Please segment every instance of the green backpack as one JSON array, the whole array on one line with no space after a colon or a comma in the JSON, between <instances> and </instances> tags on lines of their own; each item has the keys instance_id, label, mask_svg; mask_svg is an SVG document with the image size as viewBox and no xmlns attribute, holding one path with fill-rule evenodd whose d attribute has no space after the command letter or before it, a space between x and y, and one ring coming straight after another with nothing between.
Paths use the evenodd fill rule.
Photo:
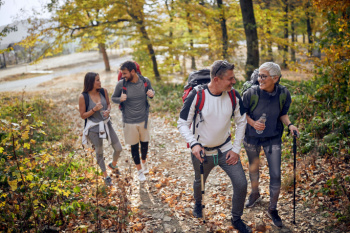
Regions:
<instances>
[{"instance_id":1,"label":"green backpack","mask_svg":"<svg viewBox=\"0 0 350 233\"><path fill-rule=\"evenodd\" d=\"M250 100L250 102L249 109L251 113L256 107L258 103L259 99L260 90L258 80L259 69L255 69L251 76L251 79L243 84L243 89L241 93L241 97L248 89L253 89L253 93ZM287 90L285 86L280 85L278 80L277 87L278 85L279 93L280 112L281 112L286 101L287 94Z\"/></svg>"}]
</instances>

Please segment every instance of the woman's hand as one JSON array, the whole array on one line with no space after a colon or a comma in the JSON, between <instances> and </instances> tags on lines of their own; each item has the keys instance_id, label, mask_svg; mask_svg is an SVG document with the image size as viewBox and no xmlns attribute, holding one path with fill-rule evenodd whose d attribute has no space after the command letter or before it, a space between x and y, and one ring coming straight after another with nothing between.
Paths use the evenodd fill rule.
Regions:
<instances>
[{"instance_id":1,"label":"woman's hand","mask_svg":"<svg viewBox=\"0 0 350 233\"><path fill-rule=\"evenodd\" d=\"M108 118L110 114L110 110L105 110L103 113L103 117L106 118Z\"/></svg>"},{"instance_id":2,"label":"woman's hand","mask_svg":"<svg viewBox=\"0 0 350 233\"><path fill-rule=\"evenodd\" d=\"M265 128L265 124L258 121L255 121L253 126L254 128L255 129L259 131L263 131Z\"/></svg>"},{"instance_id":3,"label":"woman's hand","mask_svg":"<svg viewBox=\"0 0 350 233\"><path fill-rule=\"evenodd\" d=\"M102 106L101 102L98 102L94 108L93 109L95 112L101 110L103 108L103 104Z\"/></svg>"}]
</instances>

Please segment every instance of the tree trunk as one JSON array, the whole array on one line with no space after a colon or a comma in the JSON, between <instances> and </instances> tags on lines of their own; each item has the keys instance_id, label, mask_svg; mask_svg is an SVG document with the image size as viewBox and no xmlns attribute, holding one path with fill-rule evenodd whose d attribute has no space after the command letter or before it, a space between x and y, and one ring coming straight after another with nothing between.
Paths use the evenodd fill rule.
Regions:
<instances>
[{"instance_id":1,"label":"tree trunk","mask_svg":"<svg viewBox=\"0 0 350 233\"><path fill-rule=\"evenodd\" d=\"M143 21L141 21L140 29L142 36L147 42L147 46L149 53L150 56L152 61L153 66L153 70L155 77L156 80L159 81L160 81L160 75L158 70L156 57L155 54L153 47L153 46L146 30L145 26L143 25Z\"/></svg>"},{"instance_id":2,"label":"tree trunk","mask_svg":"<svg viewBox=\"0 0 350 233\"><path fill-rule=\"evenodd\" d=\"M3 53L4 67L4 68L8 67L6 65L6 62L5 53Z\"/></svg>"},{"instance_id":3,"label":"tree trunk","mask_svg":"<svg viewBox=\"0 0 350 233\"><path fill-rule=\"evenodd\" d=\"M104 63L105 65L105 71L109 71L111 70L110 67L109 59L106 51L105 45L104 43L100 43L99 45L99 49L102 54Z\"/></svg>"},{"instance_id":4,"label":"tree trunk","mask_svg":"<svg viewBox=\"0 0 350 233\"><path fill-rule=\"evenodd\" d=\"M312 53L313 41L312 32L311 20L312 21L310 14L310 5L311 7L309 0L306 5L306 21L307 27L308 43L308 52L311 57Z\"/></svg>"},{"instance_id":5,"label":"tree trunk","mask_svg":"<svg viewBox=\"0 0 350 233\"><path fill-rule=\"evenodd\" d=\"M220 21L222 33L222 55L223 59L227 59L228 57L228 35L227 31L225 13L225 9L223 5L223 1L221 0L217 0L218 7L220 11Z\"/></svg>"},{"instance_id":6,"label":"tree trunk","mask_svg":"<svg viewBox=\"0 0 350 233\"><path fill-rule=\"evenodd\" d=\"M289 17L288 13L289 9L289 5L288 0L284 0L284 5L285 3L284 10L285 14L284 19L284 40L285 38L284 44L285 42L283 49L283 59L282 66L283 68L287 68L288 54L288 36L289 38L288 26L289 22L288 17Z\"/></svg>"},{"instance_id":7,"label":"tree trunk","mask_svg":"<svg viewBox=\"0 0 350 233\"><path fill-rule=\"evenodd\" d=\"M295 30L295 26L294 17L291 22L291 31L292 35L290 36L292 36L291 40L292 38L291 54L291 61L295 62L294 63L296 62L296 58L295 43L296 39Z\"/></svg>"},{"instance_id":8,"label":"tree trunk","mask_svg":"<svg viewBox=\"0 0 350 233\"><path fill-rule=\"evenodd\" d=\"M190 14L191 13L187 12L186 16L188 28L188 31L191 38L190 41L190 49L191 65L191 69L195 70L196 68L195 58L193 54L194 50L194 46L193 39L192 40L193 33L192 24L190 18Z\"/></svg>"},{"instance_id":9,"label":"tree trunk","mask_svg":"<svg viewBox=\"0 0 350 233\"><path fill-rule=\"evenodd\" d=\"M247 58L245 70L246 72L246 80L249 80L252 73L253 73L254 69L258 67L259 65L259 45L257 31L255 18L254 13L253 4L252 0L240 0L240 5L242 13L243 18L243 22L245 31L247 47Z\"/></svg>"}]
</instances>

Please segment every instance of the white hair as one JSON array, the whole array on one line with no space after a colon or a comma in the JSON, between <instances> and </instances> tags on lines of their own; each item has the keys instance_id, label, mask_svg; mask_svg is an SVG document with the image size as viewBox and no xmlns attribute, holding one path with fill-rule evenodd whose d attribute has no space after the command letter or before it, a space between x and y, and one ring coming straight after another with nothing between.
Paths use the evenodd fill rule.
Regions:
<instances>
[{"instance_id":1,"label":"white hair","mask_svg":"<svg viewBox=\"0 0 350 233\"><path fill-rule=\"evenodd\" d=\"M263 63L259 68L259 72L260 70L264 70L270 73L268 74L271 76L276 76L280 77L281 75L281 70L279 65L273 62L267 62Z\"/></svg>"}]
</instances>

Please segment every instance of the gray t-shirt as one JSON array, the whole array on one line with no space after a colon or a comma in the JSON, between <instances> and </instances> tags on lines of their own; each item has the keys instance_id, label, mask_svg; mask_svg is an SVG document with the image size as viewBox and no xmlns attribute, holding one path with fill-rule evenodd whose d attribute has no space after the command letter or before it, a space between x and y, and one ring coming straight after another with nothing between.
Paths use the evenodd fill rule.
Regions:
<instances>
[{"instance_id":1,"label":"gray t-shirt","mask_svg":"<svg viewBox=\"0 0 350 233\"><path fill-rule=\"evenodd\" d=\"M103 107L100 111L96 111L94 114L87 118L90 120L96 123L97 123L104 120L102 114L101 110L106 110L108 106L107 107L107 102L106 100L100 92L101 101L101 105L102 103ZM89 98L89 102L88 111L89 111L96 106L96 105L91 98L89 94L88 93ZM99 126L97 125L89 129L89 131L98 133L99 131ZM107 123L110 124L110 122Z\"/></svg>"},{"instance_id":2,"label":"gray t-shirt","mask_svg":"<svg viewBox=\"0 0 350 233\"><path fill-rule=\"evenodd\" d=\"M123 119L124 123L133 124L140 123L147 120L148 116L147 98L144 83L140 77L136 83L128 82L126 83L127 91L126 90L127 99L123 103L124 108L123 113ZM123 80L120 80L117 84L115 88L114 92L111 98L114 103L120 104L120 98L122 93L123 85ZM148 87L154 91L148 78L144 77L147 83Z\"/></svg>"}]
</instances>

